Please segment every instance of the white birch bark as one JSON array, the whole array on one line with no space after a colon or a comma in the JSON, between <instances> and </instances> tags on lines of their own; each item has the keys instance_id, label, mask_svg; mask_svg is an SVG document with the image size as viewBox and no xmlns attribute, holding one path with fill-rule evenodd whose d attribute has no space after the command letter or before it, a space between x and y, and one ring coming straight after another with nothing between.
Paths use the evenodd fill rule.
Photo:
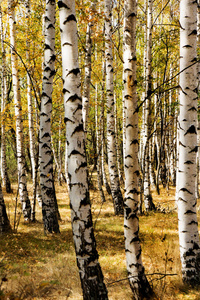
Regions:
<instances>
[{"instance_id":1,"label":"white birch bark","mask_svg":"<svg viewBox=\"0 0 200 300\"><path fill-rule=\"evenodd\" d=\"M105 0L105 49L106 71L106 86L107 108L107 145L108 163L110 182L112 198L113 198L114 210L115 214L118 215L123 214L123 199L120 187L119 177L117 167L116 141L115 123L114 114L114 98L113 91L114 93L113 84L113 66L112 43L112 25L111 21L112 17L112 1L108 0Z\"/></svg>"},{"instance_id":2,"label":"white birch bark","mask_svg":"<svg viewBox=\"0 0 200 300\"><path fill-rule=\"evenodd\" d=\"M33 197L32 201L31 218L32 221L35 221L36 195L37 197L37 176L36 155L36 149L37 145L36 142L34 126L33 113L33 101L31 93L31 83L30 76L31 75L27 74L27 94L28 114L29 134L30 154L31 161L32 177ZM26 53L27 65L29 64L30 58L29 50L30 48L29 32L30 20L30 12L31 14L30 5L30 0L25 1L26 13L27 39L26 44L27 48ZM28 68L28 72L30 72L29 67L26 68ZM37 199L40 199L39 195ZM41 205L40 201L39 204Z\"/></svg>"},{"instance_id":3,"label":"white birch bark","mask_svg":"<svg viewBox=\"0 0 200 300\"><path fill-rule=\"evenodd\" d=\"M14 4L13 0L8 0L8 10L9 16L10 34L11 54L12 76L13 86L14 102L15 106L16 128L16 136L17 158L18 175L19 193L20 199L22 206L22 210L25 221L29 221L31 217L31 207L27 189L27 183L25 165L25 159L23 133L23 128L22 109L21 102L20 89L18 69L18 60L16 52L15 43L15 37L16 33L15 26L15 19Z\"/></svg>"},{"instance_id":4,"label":"white birch bark","mask_svg":"<svg viewBox=\"0 0 200 300\"><path fill-rule=\"evenodd\" d=\"M2 16L1 5L0 8L0 37L2 53L2 59L1 88L1 169L2 185L6 188L6 192L9 193L11 192L11 186L7 171L6 152L5 129L5 123L6 119L5 115L6 103L7 90L6 71L6 54L4 44L4 38L3 25Z\"/></svg>"},{"instance_id":5,"label":"white birch bark","mask_svg":"<svg viewBox=\"0 0 200 300\"><path fill-rule=\"evenodd\" d=\"M99 121L98 112L98 84L96 84L95 89L96 87L95 105L95 116L96 134L96 142L97 160L97 179L98 187L102 203L103 202L105 202L105 197L102 186L103 179L102 175L101 162L102 142L101 144L101 124L102 120L100 119Z\"/></svg>"},{"instance_id":6,"label":"white birch bark","mask_svg":"<svg viewBox=\"0 0 200 300\"><path fill-rule=\"evenodd\" d=\"M59 0L58 4L60 15L60 25L61 39L62 59L63 81L63 86L65 113L67 156L69 184L69 191L71 211L72 227L73 235L75 246L77 261L83 293L83 299L108 299L107 295L107 291L103 280L103 276L98 259L98 254L96 248L96 244L93 229L91 210L88 185L88 176L85 146L85 136L83 127L82 112L82 102L80 90L81 83L80 80L80 72L78 60L78 41L76 20L75 11L75 1L67 0Z\"/></svg>"},{"instance_id":7,"label":"white birch bark","mask_svg":"<svg viewBox=\"0 0 200 300\"><path fill-rule=\"evenodd\" d=\"M200 268L200 248L196 207L197 200L195 195L196 175L197 136L197 79L197 68L196 64L197 54L196 50L197 30L197 3L190 0L180 0L180 78L179 82L180 86L180 104L179 127L179 160L177 181L178 183L178 207L179 239L183 281L192 285L199 284L200 280L199 272Z\"/></svg>"},{"instance_id":8,"label":"white birch bark","mask_svg":"<svg viewBox=\"0 0 200 300\"><path fill-rule=\"evenodd\" d=\"M83 87L83 94L82 98L83 106L83 119L84 129L87 133L88 112L89 112L90 91L91 75L91 64L92 44L92 37L91 39L92 32L92 28L93 24L92 19L92 14L89 15L89 20L87 26L86 37L85 56L85 75ZM94 1L91 5L91 8L92 10L95 4L95 3Z\"/></svg>"},{"instance_id":9,"label":"white birch bark","mask_svg":"<svg viewBox=\"0 0 200 300\"><path fill-rule=\"evenodd\" d=\"M44 64L43 77L42 94L41 101L40 124L39 142L40 180L42 200L42 212L43 216L44 230L50 232L50 233L55 232L55 233L59 232L58 216L56 207L56 199L54 187L53 168L53 158L51 146L51 125L52 103L53 79L55 72L55 11L56 5L55 0L46 0L46 9L44 21L45 46L44 53Z\"/></svg>"},{"instance_id":10,"label":"white birch bark","mask_svg":"<svg viewBox=\"0 0 200 300\"><path fill-rule=\"evenodd\" d=\"M130 285L134 295L134 299L142 299L150 296L152 291L145 275L144 268L141 256L141 247L139 237L139 222L137 214L138 214L138 180L139 176L138 153L138 113L137 108L136 79L136 0L125 0L124 7L124 33L123 50L124 72L123 79L124 77L124 96L125 118L126 137L125 156L125 165L124 169L125 175L125 191L124 214L124 224L125 246L127 268Z\"/></svg>"},{"instance_id":11,"label":"white birch bark","mask_svg":"<svg viewBox=\"0 0 200 300\"><path fill-rule=\"evenodd\" d=\"M152 8L153 4L152 0L147 0L148 5L147 6L147 29L146 62L146 97L145 110L144 112L145 116L144 131L145 135L144 142L144 148L143 171L143 177L144 201L145 211L149 211L155 208L154 204L153 203L151 191L150 186L150 149L149 147L150 143L149 138L150 140L150 134L151 112L151 104L152 82Z\"/></svg>"}]
</instances>

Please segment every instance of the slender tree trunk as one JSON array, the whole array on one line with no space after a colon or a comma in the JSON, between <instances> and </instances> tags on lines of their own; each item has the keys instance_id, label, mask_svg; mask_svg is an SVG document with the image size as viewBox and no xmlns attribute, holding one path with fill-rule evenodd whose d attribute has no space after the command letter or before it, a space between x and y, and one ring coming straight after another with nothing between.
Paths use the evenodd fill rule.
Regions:
<instances>
[{"instance_id":1,"label":"slender tree trunk","mask_svg":"<svg viewBox=\"0 0 200 300\"><path fill-rule=\"evenodd\" d=\"M35 215L36 201L37 181L36 159L36 141L34 129L33 110L32 98L31 91L31 83L30 76L31 75L27 74L27 92L28 112L29 132L30 150L31 166L32 172L32 176L33 196L32 203L31 216L31 220L35 222ZM27 25L26 23L27 29L27 39L26 44L27 48L26 53L27 62L29 65L30 57L29 51L30 47L29 37L30 19L30 1L28 0L25 2L26 8L26 13ZM28 70L30 72L29 67Z\"/></svg>"},{"instance_id":2,"label":"slender tree trunk","mask_svg":"<svg viewBox=\"0 0 200 300\"><path fill-rule=\"evenodd\" d=\"M123 215L123 199L120 187L119 177L117 169L116 139L115 125L114 112L113 77L113 64L112 45L111 41L112 31L112 25L111 21L112 13L112 2L109 0L105 0L105 48L106 70L106 85L107 107L107 142L108 164L110 181L112 198L113 198L114 208L115 215Z\"/></svg>"},{"instance_id":3,"label":"slender tree trunk","mask_svg":"<svg viewBox=\"0 0 200 300\"><path fill-rule=\"evenodd\" d=\"M141 249L139 237L139 222L137 214L138 214L138 179L139 175L138 154L138 113L137 106L136 83L137 82L136 77L136 0L125 0L124 7L124 53L123 57L124 65L124 99L126 127L125 167L124 169L125 175L125 188L124 219L125 250L126 254L127 269L129 278L129 282L134 295L134 299L143 299L149 297L152 293L152 291L145 274L141 256Z\"/></svg>"},{"instance_id":4,"label":"slender tree trunk","mask_svg":"<svg viewBox=\"0 0 200 300\"><path fill-rule=\"evenodd\" d=\"M64 96L65 116L67 148L67 155L69 182L69 189L71 212L73 236L75 245L76 254L84 300L99 299L108 299L106 287L104 283L103 276L98 259L98 253L96 249L96 244L93 229L91 210L88 185L88 176L85 146L85 137L82 118L82 101L80 91L80 72L78 60L78 44L77 29L75 11L75 1L65 0L59 0L58 5L60 13L60 24L61 40L62 58L63 80L63 90Z\"/></svg>"},{"instance_id":5,"label":"slender tree trunk","mask_svg":"<svg viewBox=\"0 0 200 300\"><path fill-rule=\"evenodd\" d=\"M22 111L19 80L18 67L18 62L16 50L15 45L15 35L16 37L15 23L14 4L13 0L8 0L8 10L9 14L10 34L11 54L12 76L13 85L14 101L15 106L16 128L16 137L17 155L18 177L19 191L20 199L22 206L22 210L25 221L29 221L31 217L31 206L30 201L28 195L27 187L26 170L25 156L24 149L23 126Z\"/></svg>"},{"instance_id":6,"label":"slender tree trunk","mask_svg":"<svg viewBox=\"0 0 200 300\"><path fill-rule=\"evenodd\" d=\"M152 197L150 186L150 149L149 145L150 145L151 122L151 108L152 104L151 104L152 82L152 27L152 0L147 0L148 5L147 10L147 35L146 58L146 95L145 118L144 130L145 132L144 153L143 166L143 175L144 195L144 199L145 211L149 211L155 208Z\"/></svg>"},{"instance_id":7,"label":"slender tree trunk","mask_svg":"<svg viewBox=\"0 0 200 300\"><path fill-rule=\"evenodd\" d=\"M5 129L5 124L6 118L5 114L6 104L7 89L6 70L6 54L4 44L4 40L3 25L2 18L1 5L0 7L0 35L2 54L2 69L1 88L2 86L1 93L1 167L2 185L6 187L6 191L7 193L11 193L11 186L7 170L6 154L6 150Z\"/></svg>"},{"instance_id":8,"label":"slender tree trunk","mask_svg":"<svg viewBox=\"0 0 200 300\"><path fill-rule=\"evenodd\" d=\"M45 231L58 233L59 231L58 216L56 206L57 208L57 203L54 186L53 169L53 158L51 146L51 124L52 102L53 80L55 72L55 11L56 5L55 0L46 0L45 28L44 30L45 38L44 61L43 81L41 102L40 125L39 149L40 169L40 179L42 199L42 209L44 228Z\"/></svg>"},{"instance_id":9,"label":"slender tree trunk","mask_svg":"<svg viewBox=\"0 0 200 300\"><path fill-rule=\"evenodd\" d=\"M96 84L95 110L96 132L96 138L97 156L97 179L99 192L101 197L101 201L104 202L105 202L105 197L102 186L103 179L102 177L101 160L101 153L102 149L101 136L101 129L99 128L101 123L101 120L99 120L98 115L98 85Z\"/></svg>"},{"instance_id":10,"label":"slender tree trunk","mask_svg":"<svg viewBox=\"0 0 200 300\"><path fill-rule=\"evenodd\" d=\"M9 232L11 229L10 221L9 220L7 215L6 208L4 201L1 185L0 183L0 234L5 232Z\"/></svg>"},{"instance_id":11,"label":"slender tree trunk","mask_svg":"<svg viewBox=\"0 0 200 300\"><path fill-rule=\"evenodd\" d=\"M196 203L197 201L195 193L196 183L196 166L197 144L197 84L197 72L196 59L197 53L196 49L197 25L197 3L190 0L181 0L180 3L180 82L180 105L179 128L179 160L177 181L178 183L178 209L179 231L180 254L181 260L183 281L189 284L194 285L200 283L200 278L199 274L200 270L200 248L196 207Z\"/></svg>"}]
</instances>

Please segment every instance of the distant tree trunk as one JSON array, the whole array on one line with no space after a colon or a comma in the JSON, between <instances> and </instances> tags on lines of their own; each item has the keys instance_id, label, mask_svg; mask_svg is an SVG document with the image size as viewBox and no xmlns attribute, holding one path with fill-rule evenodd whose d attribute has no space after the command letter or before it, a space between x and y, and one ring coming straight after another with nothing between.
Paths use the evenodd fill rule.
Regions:
<instances>
[{"instance_id":1,"label":"distant tree trunk","mask_svg":"<svg viewBox=\"0 0 200 300\"><path fill-rule=\"evenodd\" d=\"M11 193L11 186L7 170L6 153L5 129L5 120L6 122L5 115L6 103L7 91L6 70L6 56L4 44L4 40L3 25L2 18L1 5L0 7L0 35L2 54L2 69L1 88L2 86L1 93L1 169L2 183L5 188L6 186L6 191L7 193Z\"/></svg>"},{"instance_id":2,"label":"distant tree trunk","mask_svg":"<svg viewBox=\"0 0 200 300\"><path fill-rule=\"evenodd\" d=\"M84 129L87 133L87 130L88 114L89 108L90 93L91 75L91 62L92 46L92 42L91 35L93 23L91 20L92 19L92 15L90 13L87 26L86 37L85 56L85 75L83 87L83 95L82 99L83 105L83 119ZM94 5L94 1L91 5L91 7L92 9Z\"/></svg>"},{"instance_id":3,"label":"distant tree trunk","mask_svg":"<svg viewBox=\"0 0 200 300\"><path fill-rule=\"evenodd\" d=\"M116 139L115 125L114 112L113 77L113 64L112 45L111 41L112 31L112 24L111 20L112 14L112 2L109 0L105 0L105 48L106 70L106 85L107 107L107 144L108 164L110 181L112 198L113 198L114 209L115 215L123 215L123 199L120 187L119 177L117 167Z\"/></svg>"},{"instance_id":4,"label":"distant tree trunk","mask_svg":"<svg viewBox=\"0 0 200 300\"><path fill-rule=\"evenodd\" d=\"M75 1L65 0L59 0L58 5L60 13L60 24L61 40L62 58L63 80L63 86L65 113L67 155L69 182L69 189L73 235L75 246L77 261L83 293L83 300L96 299L108 299L106 287L104 283L103 276L98 259L98 253L96 249L96 244L93 229L88 183L88 176L85 146L85 137L82 118L82 101L80 91L80 72L78 60L78 41L76 20L75 11Z\"/></svg>"},{"instance_id":5,"label":"distant tree trunk","mask_svg":"<svg viewBox=\"0 0 200 300\"><path fill-rule=\"evenodd\" d=\"M141 249L139 237L139 222L137 214L138 214L138 179L139 175L138 154L138 112L137 108L136 79L136 0L125 0L124 7L124 38L123 45L124 76L124 96L126 137L125 144L126 142L125 151L125 165L124 169L125 177L125 191L124 214L124 224L125 246L127 268L130 285L135 299L143 299L151 295L152 291L145 274L141 256Z\"/></svg>"},{"instance_id":6,"label":"distant tree trunk","mask_svg":"<svg viewBox=\"0 0 200 300\"><path fill-rule=\"evenodd\" d=\"M45 28L44 29L45 38L44 61L43 81L41 103L40 124L39 147L40 173L40 179L42 199L42 209L44 228L45 231L58 233L59 231L58 216L56 206L57 208L57 203L54 186L53 169L53 158L51 146L51 124L52 102L53 80L55 72L55 11L56 5L55 0L46 0Z\"/></svg>"},{"instance_id":7,"label":"distant tree trunk","mask_svg":"<svg viewBox=\"0 0 200 300\"><path fill-rule=\"evenodd\" d=\"M144 201L145 211L149 211L155 208L152 197L150 186L150 149L149 145L150 145L151 122L151 109L152 103L151 105L152 83L152 4L152 0L147 0L148 5L147 10L147 34L146 57L146 89L145 112L144 110L145 116L145 122L144 126L145 138L144 146L143 171L143 177Z\"/></svg>"},{"instance_id":8,"label":"distant tree trunk","mask_svg":"<svg viewBox=\"0 0 200 300\"><path fill-rule=\"evenodd\" d=\"M24 148L25 150L24 144L23 129L22 108L21 104L20 87L19 83L18 64L18 60L16 52L15 43L16 30L15 29L15 23L14 0L9 0L8 3L9 20L10 28L10 34L11 54L12 76L15 108L16 126L16 136L17 158L18 175L19 193L20 199L22 206L22 210L25 221L29 221L31 218L31 206L30 201L28 195L27 185L26 172L26 166Z\"/></svg>"},{"instance_id":9,"label":"distant tree trunk","mask_svg":"<svg viewBox=\"0 0 200 300\"><path fill-rule=\"evenodd\" d=\"M178 182L178 207L179 235L180 253L182 268L182 276L185 283L192 285L200 284L200 279L199 275L200 269L200 247L196 207L197 200L195 195L196 183L196 166L197 144L197 84L197 72L196 59L197 53L196 49L197 25L197 2L189 0L180 0L180 79L179 83L180 87L180 105L179 128L179 158L177 182Z\"/></svg>"},{"instance_id":10,"label":"distant tree trunk","mask_svg":"<svg viewBox=\"0 0 200 300\"><path fill-rule=\"evenodd\" d=\"M30 151L31 164L32 176L33 196L32 203L31 216L31 220L35 222L35 216L36 200L37 184L37 180L36 159L36 146L37 148L34 129L33 110L32 100L31 91L31 85L30 74L27 74L27 93L28 111L29 131ZM25 4L26 6L26 16L27 22L26 27L27 25L27 39L26 43L27 47L26 55L27 61L29 64L30 58L29 50L30 48L30 44L28 34L29 34L30 22L29 20L30 16L30 0L26 0ZM30 72L29 67L28 70Z\"/></svg>"},{"instance_id":11,"label":"distant tree trunk","mask_svg":"<svg viewBox=\"0 0 200 300\"><path fill-rule=\"evenodd\" d=\"M102 186L103 179L102 175L101 162L101 153L102 149L101 136L101 118L99 121L98 114L98 85L96 84L95 110L96 131L96 137L97 155L97 177L98 187L102 202L105 202L105 197Z\"/></svg>"},{"instance_id":12,"label":"distant tree trunk","mask_svg":"<svg viewBox=\"0 0 200 300\"><path fill-rule=\"evenodd\" d=\"M0 234L5 232L9 232L11 229L10 221L9 220L7 215L6 208L4 201L1 185L0 183Z\"/></svg>"}]
</instances>

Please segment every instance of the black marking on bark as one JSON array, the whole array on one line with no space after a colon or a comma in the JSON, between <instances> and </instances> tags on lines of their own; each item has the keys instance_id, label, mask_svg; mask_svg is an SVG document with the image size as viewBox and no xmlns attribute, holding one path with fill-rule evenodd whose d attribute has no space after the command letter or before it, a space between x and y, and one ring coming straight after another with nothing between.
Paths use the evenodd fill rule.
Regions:
<instances>
[{"instance_id":1,"label":"black marking on bark","mask_svg":"<svg viewBox=\"0 0 200 300\"><path fill-rule=\"evenodd\" d=\"M72 15L69 15L63 23L65 25L67 22L74 21L76 22L76 19L74 14L70 14Z\"/></svg>"},{"instance_id":2,"label":"black marking on bark","mask_svg":"<svg viewBox=\"0 0 200 300\"><path fill-rule=\"evenodd\" d=\"M189 210L188 210L183 214L187 215L185 214L196 214L196 212Z\"/></svg>"},{"instance_id":3,"label":"black marking on bark","mask_svg":"<svg viewBox=\"0 0 200 300\"><path fill-rule=\"evenodd\" d=\"M59 0L58 3L59 10L61 8L71 9L63 2L63 1Z\"/></svg>"},{"instance_id":4,"label":"black marking on bark","mask_svg":"<svg viewBox=\"0 0 200 300\"><path fill-rule=\"evenodd\" d=\"M196 29L192 31L188 36L193 35L197 35L197 30Z\"/></svg>"},{"instance_id":5,"label":"black marking on bark","mask_svg":"<svg viewBox=\"0 0 200 300\"><path fill-rule=\"evenodd\" d=\"M73 74L77 76L80 72L80 69L78 68L74 68L76 69L71 69L73 70L69 71L68 75L71 74Z\"/></svg>"},{"instance_id":6,"label":"black marking on bark","mask_svg":"<svg viewBox=\"0 0 200 300\"><path fill-rule=\"evenodd\" d=\"M189 134L187 133L192 134L197 134L196 129L197 128L193 125L191 125L184 135Z\"/></svg>"},{"instance_id":7,"label":"black marking on bark","mask_svg":"<svg viewBox=\"0 0 200 300\"><path fill-rule=\"evenodd\" d=\"M139 194L138 190L135 188L134 188L130 190L130 193L135 194Z\"/></svg>"},{"instance_id":8,"label":"black marking on bark","mask_svg":"<svg viewBox=\"0 0 200 300\"><path fill-rule=\"evenodd\" d=\"M141 241L140 240L138 236L134 237L130 242L130 244L133 243Z\"/></svg>"},{"instance_id":9,"label":"black marking on bark","mask_svg":"<svg viewBox=\"0 0 200 300\"><path fill-rule=\"evenodd\" d=\"M50 59L49 62L54 62L56 60L56 56L57 55L53 54Z\"/></svg>"},{"instance_id":10,"label":"black marking on bark","mask_svg":"<svg viewBox=\"0 0 200 300\"><path fill-rule=\"evenodd\" d=\"M129 155L125 156L125 159L130 158L132 158L132 156L128 154Z\"/></svg>"},{"instance_id":11,"label":"black marking on bark","mask_svg":"<svg viewBox=\"0 0 200 300\"><path fill-rule=\"evenodd\" d=\"M177 199L184 202L188 202L187 201L180 197Z\"/></svg>"},{"instance_id":12,"label":"black marking on bark","mask_svg":"<svg viewBox=\"0 0 200 300\"><path fill-rule=\"evenodd\" d=\"M43 138L51 137L49 136L51 135L47 132L43 134L42 137Z\"/></svg>"},{"instance_id":13,"label":"black marking on bark","mask_svg":"<svg viewBox=\"0 0 200 300\"><path fill-rule=\"evenodd\" d=\"M75 133L79 132L83 132L83 124L82 123L78 125L74 130L71 135L72 137Z\"/></svg>"},{"instance_id":14,"label":"black marking on bark","mask_svg":"<svg viewBox=\"0 0 200 300\"><path fill-rule=\"evenodd\" d=\"M81 96L80 98L77 94L73 94L75 95L70 96L67 101L69 101L73 102L77 100L81 100Z\"/></svg>"},{"instance_id":15,"label":"black marking on bark","mask_svg":"<svg viewBox=\"0 0 200 300\"><path fill-rule=\"evenodd\" d=\"M54 29L55 28L52 23L48 25L47 29L53 28Z\"/></svg>"},{"instance_id":16,"label":"black marking on bark","mask_svg":"<svg viewBox=\"0 0 200 300\"><path fill-rule=\"evenodd\" d=\"M70 91L64 88L63 89L63 94L67 93L66 92L70 93Z\"/></svg>"},{"instance_id":17,"label":"black marking on bark","mask_svg":"<svg viewBox=\"0 0 200 300\"><path fill-rule=\"evenodd\" d=\"M44 50L49 50L47 49L52 50L50 46L47 44L45 44L45 46Z\"/></svg>"},{"instance_id":18,"label":"black marking on bark","mask_svg":"<svg viewBox=\"0 0 200 300\"><path fill-rule=\"evenodd\" d=\"M192 59L191 62L196 62L197 60L196 56L195 58Z\"/></svg>"},{"instance_id":19,"label":"black marking on bark","mask_svg":"<svg viewBox=\"0 0 200 300\"><path fill-rule=\"evenodd\" d=\"M197 146L190 151L188 152L190 153L194 152L197 153L198 151L198 146Z\"/></svg>"},{"instance_id":20,"label":"black marking on bark","mask_svg":"<svg viewBox=\"0 0 200 300\"><path fill-rule=\"evenodd\" d=\"M197 111L196 107L192 107L187 111Z\"/></svg>"},{"instance_id":21,"label":"black marking on bark","mask_svg":"<svg viewBox=\"0 0 200 300\"><path fill-rule=\"evenodd\" d=\"M133 139L135 140L132 140L130 145L134 144L134 145L138 144L138 140L137 139Z\"/></svg>"},{"instance_id":22,"label":"black marking on bark","mask_svg":"<svg viewBox=\"0 0 200 300\"><path fill-rule=\"evenodd\" d=\"M82 104L79 103L77 106L77 107L74 112L75 114L78 110L82 110Z\"/></svg>"},{"instance_id":23,"label":"black marking on bark","mask_svg":"<svg viewBox=\"0 0 200 300\"><path fill-rule=\"evenodd\" d=\"M47 116L47 114L43 112L41 112L40 116Z\"/></svg>"},{"instance_id":24,"label":"black marking on bark","mask_svg":"<svg viewBox=\"0 0 200 300\"><path fill-rule=\"evenodd\" d=\"M62 46L67 46L65 45L72 46L72 44L67 42L65 42L65 44L64 42Z\"/></svg>"},{"instance_id":25,"label":"black marking on bark","mask_svg":"<svg viewBox=\"0 0 200 300\"><path fill-rule=\"evenodd\" d=\"M44 72L52 71L51 70L49 66L48 66L44 68Z\"/></svg>"},{"instance_id":26,"label":"black marking on bark","mask_svg":"<svg viewBox=\"0 0 200 300\"><path fill-rule=\"evenodd\" d=\"M188 193L192 195L192 194L189 190L185 188L181 188L179 191L187 192Z\"/></svg>"},{"instance_id":27,"label":"black marking on bark","mask_svg":"<svg viewBox=\"0 0 200 300\"><path fill-rule=\"evenodd\" d=\"M179 140L179 145L180 145L186 148L186 146L180 141Z\"/></svg>"},{"instance_id":28,"label":"black marking on bark","mask_svg":"<svg viewBox=\"0 0 200 300\"><path fill-rule=\"evenodd\" d=\"M187 45L183 46L183 48L192 48L192 46L190 45Z\"/></svg>"},{"instance_id":29,"label":"black marking on bark","mask_svg":"<svg viewBox=\"0 0 200 300\"><path fill-rule=\"evenodd\" d=\"M66 117L64 119L64 123L67 123L69 121L73 123L73 121Z\"/></svg>"},{"instance_id":30,"label":"black marking on bark","mask_svg":"<svg viewBox=\"0 0 200 300\"><path fill-rule=\"evenodd\" d=\"M138 176L140 175L139 169L138 171L137 169L134 173Z\"/></svg>"},{"instance_id":31,"label":"black marking on bark","mask_svg":"<svg viewBox=\"0 0 200 300\"><path fill-rule=\"evenodd\" d=\"M82 162L84 163L81 163L79 167L75 170L75 174L76 173L82 168L86 168L87 167L87 163L86 162Z\"/></svg>"},{"instance_id":32,"label":"black marking on bark","mask_svg":"<svg viewBox=\"0 0 200 300\"><path fill-rule=\"evenodd\" d=\"M133 125L129 123L126 127L126 128L131 127L133 128Z\"/></svg>"},{"instance_id":33,"label":"black marking on bark","mask_svg":"<svg viewBox=\"0 0 200 300\"><path fill-rule=\"evenodd\" d=\"M199 223L193 220L189 223L187 224L189 225L193 225L191 224L197 225Z\"/></svg>"},{"instance_id":34,"label":"black marking on bark","mask_svg":"<svg viewBox=\"0 0 200 300\"><path fill-rule=\"evenodd\" d=\"M49 76L49 77L53 77L56 73L56 71L54 70L52 70Z\"/></svg>"},{"instance_id":35,"label":"black marking on bark","mask_svg":"<svg viewBox=\"0 0 200 300\"><path fill-rule=\"evenodd\" d=\"M190 165L194 163L191 161L186 161L185 160L184 164Z\"/></svg>"},{"instance_id":36,"label":"black marking on bark","mask_svg":"<svg viewBox=\"0 0 200 300\"><path fill-rule=\"evenodd\" d=\"M84 155L78 151L74 149L74 151L73 149L69 155L68 156L69 159L72 155L79 155L83 157L84 157Z\"/></svg>"},{"instance_id":37,"label":"black marking on bark","mask_svg":"<svg viewBox=\"0 0 200 300\"><path fill-rule=\"evenodd\" d=\"M45 97L49 98L49 96L44 92L43 91L41 97Z\"/></svg>"}]
</instances>

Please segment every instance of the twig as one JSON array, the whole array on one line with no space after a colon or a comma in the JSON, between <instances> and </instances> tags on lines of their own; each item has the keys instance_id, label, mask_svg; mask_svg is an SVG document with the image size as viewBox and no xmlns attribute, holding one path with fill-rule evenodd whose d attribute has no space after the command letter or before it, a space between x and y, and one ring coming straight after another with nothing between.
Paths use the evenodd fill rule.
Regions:
<instances>
[{"instance_id":1,"label":"twig","mask_svg":"<svg viewBox=\"0 0 200 300\"><path fill-rule=\"evenodd\" d=\"M159 275L161 276L160 278L152 279L151 282L154 280L160 280L164 278L164 277L171 276L175 276L179 275L175 273L176 274L171 274L155 273L151 273L149 274L144 274L147 276ZM109 285L117 283L122 281L129 280L129 279L143 276L144 275L140 275L138 276L131 276L117 280L112 282L108 282L107 285Z\"/></svg>"}]
</instances>

